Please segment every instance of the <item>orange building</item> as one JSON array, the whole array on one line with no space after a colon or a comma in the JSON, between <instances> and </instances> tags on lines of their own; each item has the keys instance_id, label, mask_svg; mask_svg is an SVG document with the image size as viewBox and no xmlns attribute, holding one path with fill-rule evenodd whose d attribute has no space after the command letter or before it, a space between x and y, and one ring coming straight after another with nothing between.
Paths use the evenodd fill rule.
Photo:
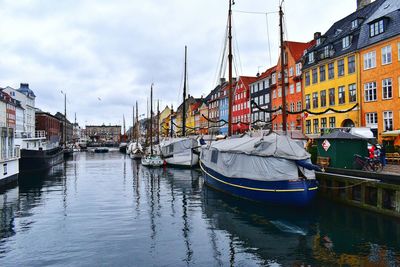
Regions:
<instances>
[{"instance_id":1,"label":"orange building","mask_svg":"<svg viewBox=\"0 0 400 267\"><path fill-rule=\"evenodd\" d=\"M386 143L393 145L400 145L400 38L400 18L399 14L400 2L387 0L362 26L359 42L360 53L359 64L361 66L360 81L362 98L361 117L362 125L371 128L378 139L379 142L386 141Z\"/></svg>"},{"instance_id":2,"label":"orange building","mask_svg":"<svg viewBox=\"0 0 400 267\"><path fill-rule=\"evenodd\" d=\"M284 44L284 54L285 56L284 61L285 77L284 79L285 83L286 100L287 110L292 111L298 111L302 110L302 71L301 73L302 65L301 61L305 50L306 50L313 45L313 41L308 43L285 41ZM276 88L271 91L272 107L273 110L281 106L282 106L282 88L281 71L282 67L280 58L279 58L276 70L277 80ZM287 115L287 130L293 131L294 130L302 130L302 126L303 124L301 115ZM273 129L281 131L283 129L282 118L282 112L278 112L276 118L273 122Z\"/></svg>"}]
</instances>

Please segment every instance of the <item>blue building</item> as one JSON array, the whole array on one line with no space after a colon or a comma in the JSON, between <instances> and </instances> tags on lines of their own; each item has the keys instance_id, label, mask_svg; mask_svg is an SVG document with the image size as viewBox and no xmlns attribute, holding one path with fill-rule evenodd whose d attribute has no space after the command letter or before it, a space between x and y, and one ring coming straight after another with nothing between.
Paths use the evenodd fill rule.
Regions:
<instances>
[{"instance_id":1,"label":"blue building","mask_svg":"<svg viewBox=\"0 0 400 267\"><path fill-rule=\"evenodd\" d=\"M221 87L220 91L219 104L219 119L228 122L229 118L228 113L229 115L229 104L228 91L229 93L228 87L228 83L224 83ZM220 134L227 135L228 133L228 123L225 124L221 123L222 126L220 128Z\"/></svg>"}]
</instances>

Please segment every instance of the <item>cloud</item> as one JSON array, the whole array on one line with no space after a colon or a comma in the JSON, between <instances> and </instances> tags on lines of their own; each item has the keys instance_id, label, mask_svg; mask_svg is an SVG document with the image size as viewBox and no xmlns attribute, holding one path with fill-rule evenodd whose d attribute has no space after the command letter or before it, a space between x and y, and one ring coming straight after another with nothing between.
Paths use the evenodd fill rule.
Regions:
<instances>
[{"instance_id":1,"label":"cloud","mask_svg":"<svg viewBox=\"0 0 400 267\"><path fill-rule=\"evenodd\" d=\"M0 26L0 86L18 87L20 82L28 82L37 95L36 106L52 113L63 110L63 96L60 89L67 93L68 100L67 105L68 117L72 119L76 111L79 124L121 123L123 114L129 118L135 101L139 101L140 112L145 113L150 84L154 83L154 99L161 99L161 105L179 104L182 92L184 45L188 46L189 93L198 97L209 92L215 86L227 18L227 1L197 0L144 1L132 0L101 1L89 0L77 1L69 0L59 1L7 0L0 3L0 15L2 19ZM268 15L268 30L266 15L242 13L238 11L251 11L264 12L277 11L278 0L256 0L250 1L238 0L233 8L235 60L240 75L255 75L259 69L264 69L277 62L279 45L278 34L278 18L276 13ZM288 0L284 3L286 35L290 40L309 41L316 31L324 32L337 20L355 10L355 1L342 0L334 1L304 1Z\"/></svg>"}]
</instances>

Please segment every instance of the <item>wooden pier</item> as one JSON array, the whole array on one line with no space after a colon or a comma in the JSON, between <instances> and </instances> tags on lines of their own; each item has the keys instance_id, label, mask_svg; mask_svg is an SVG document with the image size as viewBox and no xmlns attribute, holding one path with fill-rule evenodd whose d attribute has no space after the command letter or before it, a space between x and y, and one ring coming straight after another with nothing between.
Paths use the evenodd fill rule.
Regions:
<instances>
[{"instance_id":1,"label":"wooden pier","mask_svg":"<svg viewBox=\"0 0 400 267\"><path fill-rule=\"evenodd\" d=\"M383 214L400 218L400 175L381 173L374 173L361 171L329 168L326 173L318 172L317 175L320 185L319 189L322 196L341 202Z\"/></svg>"}]
</instances>

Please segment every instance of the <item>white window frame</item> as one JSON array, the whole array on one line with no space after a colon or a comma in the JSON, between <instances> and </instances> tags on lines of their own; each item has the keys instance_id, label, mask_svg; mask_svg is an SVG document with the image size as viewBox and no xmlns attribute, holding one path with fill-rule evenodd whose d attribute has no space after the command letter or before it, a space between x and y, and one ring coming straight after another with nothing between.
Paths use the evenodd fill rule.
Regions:
<instances>
[{"instance_id":1,"label":"white window frame","mask_svg":"<svg viewBox=\"0 0 400 267\"><path fill-rule=\"evenodd\" d=\"M384 65L391 64L392 62L392 52L391 45L387 45L389 46L382 47L381 52L381 64Z\"/></svg>"},{"instance_id":2,"label":"white window frame","mask_svg":"<svg viewBox=\"0 0 400 267\"><path fill-rule=\"evenodd\" d=\"M302 69L302 65L301 63L297 63L296 66L296 76L298 76L302 74L301 67ZM400 42L399 44L399 51L400 49ZM400 55L399 58L400 60Z\"/></svg>"},{"instance_id":3,"label":"white window frame","mask_svg":"<svg viewBox=\"0 0 400 267\"><path fill-rule=\"evenodd\" d=\"M290 94L294 94L294 84L290 84L289 88L290 90Z\"/></svg>"},{"instance_id":4,"label":"white window frame","mask_svg":"<svg viewBox=\"0 0 400 267\"><path fill-rule=\"evenodd\" d=\"M377 129L378 127L378 116L377 112L369 112L371 113L366 113L365 115L366 127L369 127L373 129Z\"/></svg>"},{"instance_id":5,"label":"white window frame","mask_svg":"<svg viewBox=\"0 0 400 267\"><path fill-rule=\"evenodd\" d=\"M346 49L350 47L351 43L351 36L349 35L342 38L342 49Z\"/></svg>"},{"instance_id":6,"label":"white window frame","mask_svg":"<svg viewBox=\"0 0 400 267\"><path fill-rule=\"evenodd\" d=\"M292 77L293 75L293 67L290 67L289 70L289 77Z\"/></svg>"},{"instance_id":7,"label":"white window frame","mask_svg":"<svg viewBox=\"0 0 400 267\"><path fill-rule=\"evenodd\" d=\"M383 131L392 130L393 128L393 112L391 111L384 111L383 114ZM391 125L390 130L387 126L388 122L390 122L390 127Z\"/></svg>"},{"instance_id":8,"label":"white window frame","mask_svg":"<svg viewBox=\"0 0 400 267\"><path fill-rule=\"evenodd\" d=\"M364 54L364 70L366 70L371 69L376 67L376 52L375 50Z\"/></svg>"},{"instance_id":9,"label":"white window frame","mask_svg":"<svg viewBox=\"0 0 400 267\"><path fill-rule=\"evenodd\" d=\"M309 63L313 63L314 61L314 52L310 52L308 55L308 61Z\"/></svg>"},{"instance_id":10,"label":"white window frame","mask_svg":"<svg viewBox=\"0 0 400 267\"><path fill-rule=\"evenodd\" d=\"M278 97L282 97L282 88L278 88Z\"/></svg>"},{"instance_id":11,"label":"white window frame","mask_svg":"<svg viewBox=\"0 0 400 267\"><path fill-rule=\"evenodd\" d=\"M386 100L388 99L392 99L393 97L393 85L392 78L387 78L382 80L382 99ZM389 94L390 92L390 96Z\"/></svg>"},{"instance_id":12,"label":"white window frame","mask_svg":"<svg viewBox=\"0 0 400 267\"><path fill-rule=\"evenodd\" d=\"M301 82L297 82L296 85L296 91L297 93L301 92Z\"/></svg>"},{"instance_id":13,"label":"white window frame","mask_svg":"<svg viewBox=\"0 0 400 267\"><path fill-rule=\"evenodd\" d=\"M364 84L364 102L372 102L377 100L377 92L376 83L374 80L373 82L369 82ZM375 97L373 100L373 96L375 96ZM374 95L373 93L374 90Z\"/></svg>"}]
</instances>

